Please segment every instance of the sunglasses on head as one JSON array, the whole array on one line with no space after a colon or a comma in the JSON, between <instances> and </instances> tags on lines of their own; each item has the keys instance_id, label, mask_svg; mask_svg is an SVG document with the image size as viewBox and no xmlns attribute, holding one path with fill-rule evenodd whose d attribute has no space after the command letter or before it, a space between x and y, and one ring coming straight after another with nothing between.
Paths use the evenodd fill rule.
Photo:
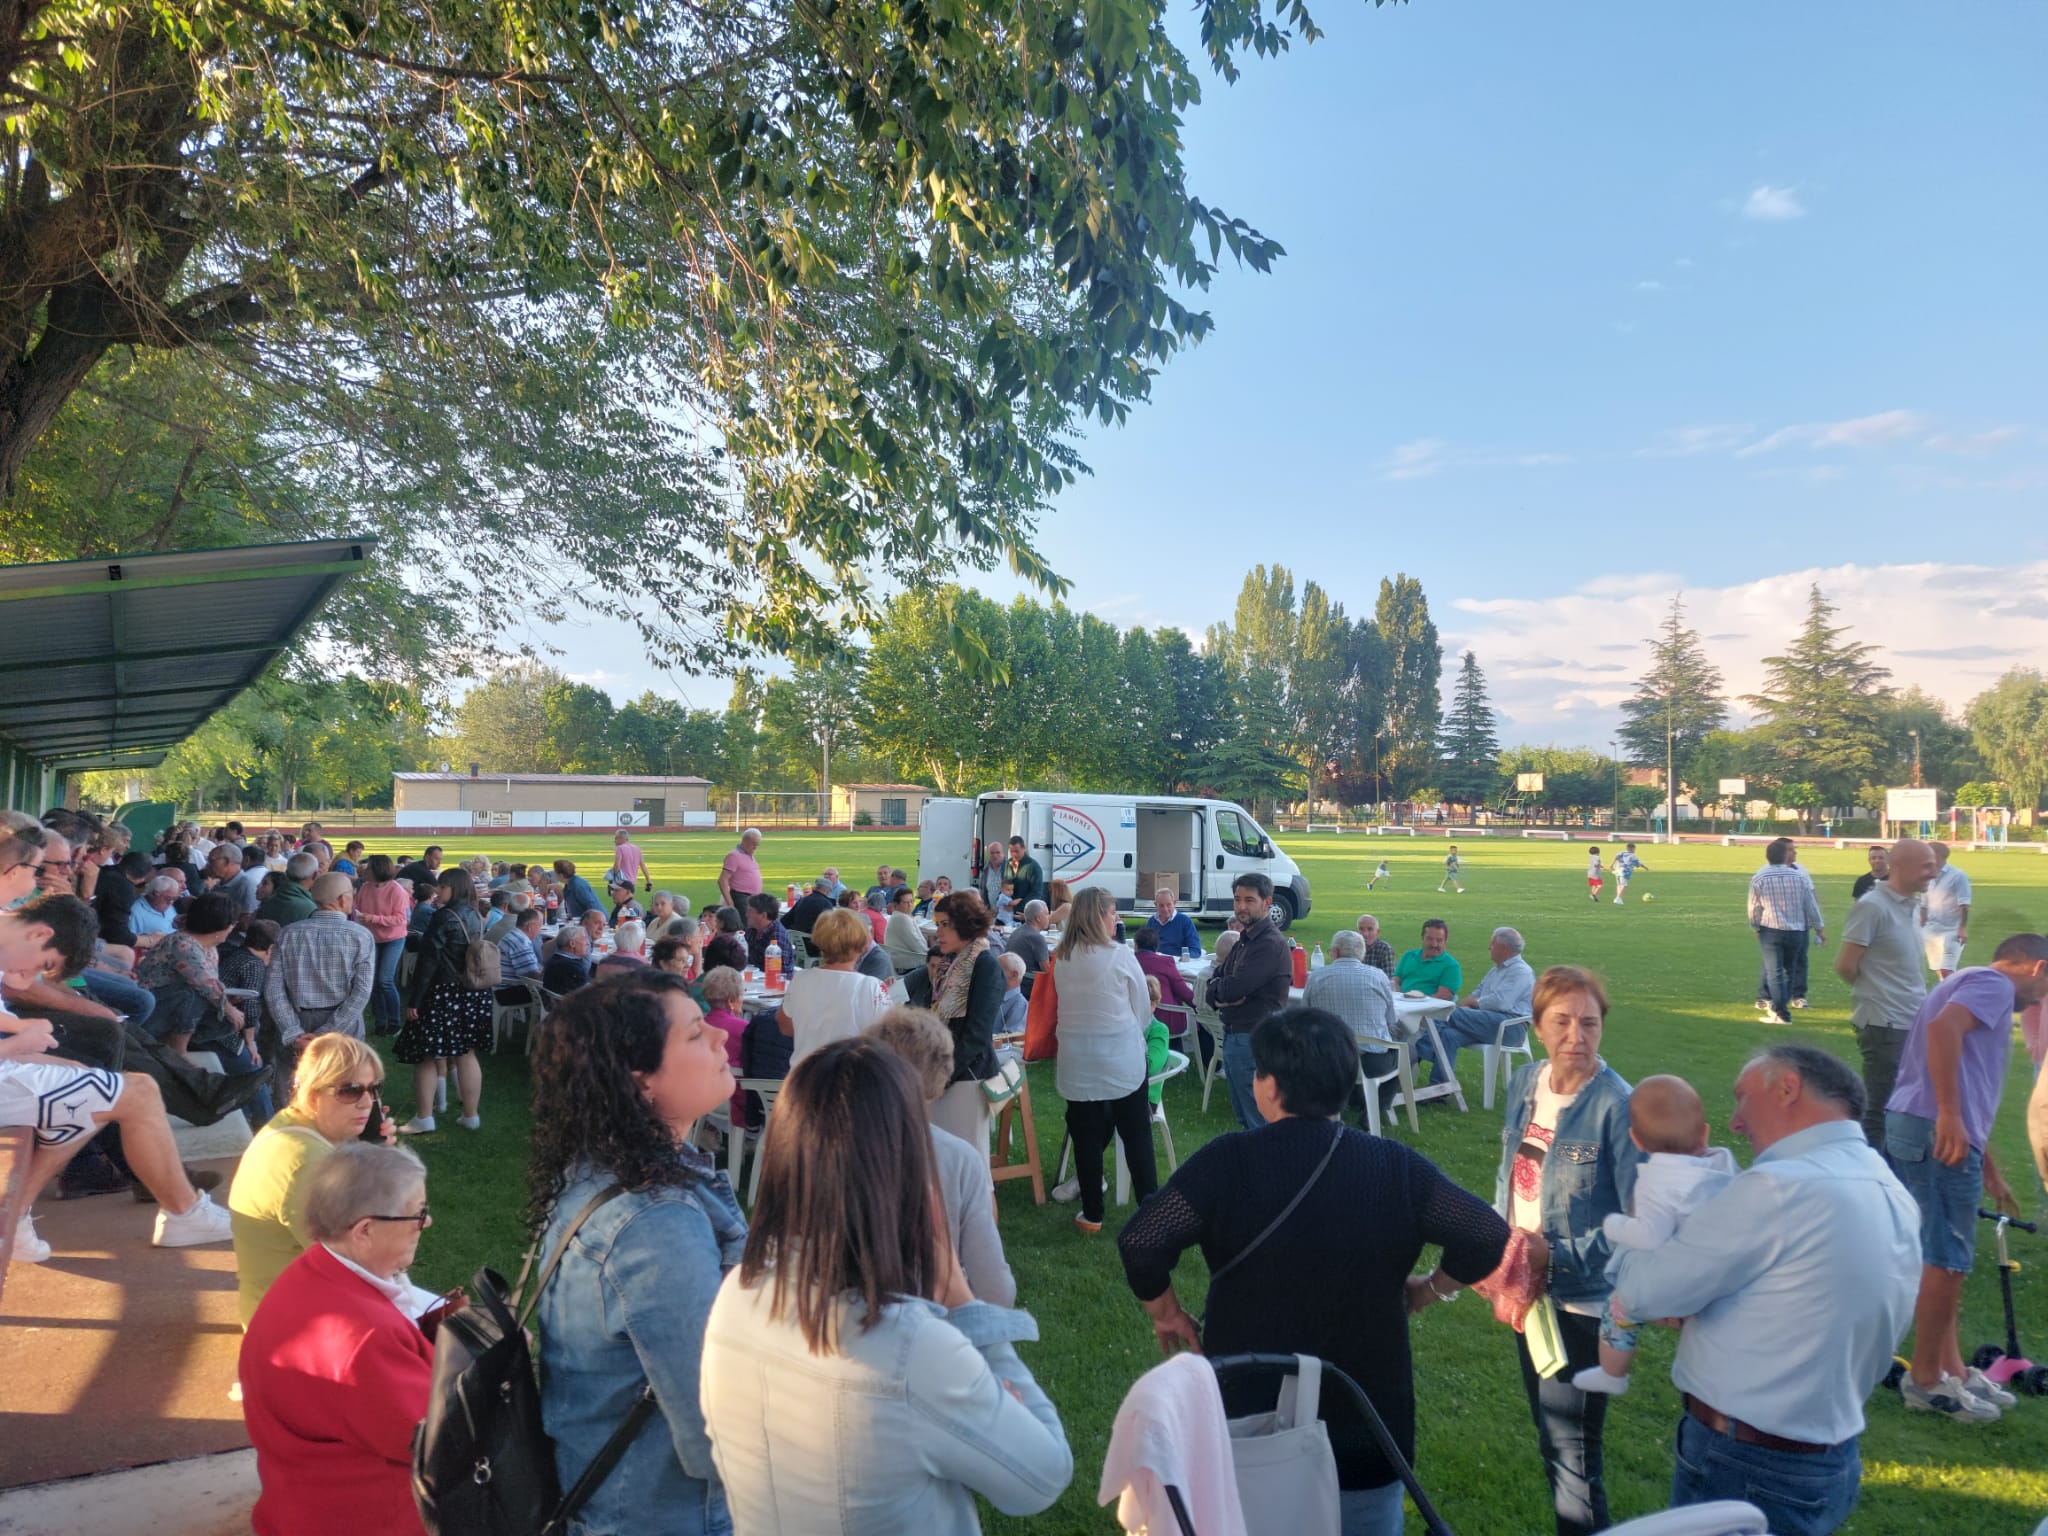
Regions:
<instances>
[{"instance_id":1,"label":"sunglasses on head","mask_svg":"<svg viewBox=\"0 0 2048 1536\"><path fill-rule=\"evenodd\" d=\"M361 1082L351 1082L337 1085L330 1090L337 1098L345 1102L353 1103L358 1102L366 1096L374 1096L380 1084Z\"/></svg>"}]
</instances>

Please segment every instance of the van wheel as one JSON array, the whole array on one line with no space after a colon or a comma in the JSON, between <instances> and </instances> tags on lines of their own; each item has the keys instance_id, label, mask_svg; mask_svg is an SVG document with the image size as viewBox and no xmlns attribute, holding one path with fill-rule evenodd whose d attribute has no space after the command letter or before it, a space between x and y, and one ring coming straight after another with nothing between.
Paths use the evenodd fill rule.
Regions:
<instances>
[{"instance_id":1,"label":"van wheel","mask_svg":"<svg viewBox=\"0 0 2048 1536\"><path fill-rule=\"evenodd\" d=\"M1283 931L1289 928L1297 916L1292 892L1276 891L1271 912L1272 919L1276 926Z\"/></svg>"}]
</instances>

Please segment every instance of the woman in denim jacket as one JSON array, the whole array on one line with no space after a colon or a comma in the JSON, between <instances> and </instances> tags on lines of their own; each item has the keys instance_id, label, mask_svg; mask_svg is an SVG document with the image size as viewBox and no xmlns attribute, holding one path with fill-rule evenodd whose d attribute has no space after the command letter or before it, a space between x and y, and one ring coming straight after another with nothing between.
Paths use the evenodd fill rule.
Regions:
<instances>
[{"instance_id":1,"label":"woman in denim jacket","mask_svg":"<svg viewBox=\"0 0 2048 1536\"><path fill-rule=\"evenodd\" d=\"M1038 1336L1029 1316L976 1301L963 1277L943 1216L919 1081L904 1059L870 1038L834 1041L798 1062L780 1093L766 1132L758 1200L742 1266L723 1284L706 1327L701 1402L738 1536L977 1536L976 1493L1008 1515L1032 1515L1047 1510L1072 1480L1072 1457L1056 1412L1011 1345Z\"/></svg>"},{"instance_id":2,"label":"woman in denim jacket","mask_svg":"<svg viewBox=\"0 0 2048 1536\"><path fill-rule=\"evenodd\" d=\"M1548 1059L1522 1067L1509 1087L1495 1204L1512 1227L1531 1233L1530 1260L1537 1279L1556 1304L1568 1365L1549 1379L1537 1375L1525 1337L1517 1336L1521 1369L1554 1502L1558 1536L1580 1536L1609 1525L1602 1467L1602 1435L1607 1398L1572 1387L1572 1373L1598 1361L1599 1319L1610 1289L1605 1271L1612 1247L1601 1226L1606 1215L1628 1210L1641 1154L1629 1135L1629 1085L1599 1058L1599 1044L1609 1001L1597 976L1576 966L1546 969L1535 986L1532 1009L1535 1033Z\"/></svg>"},{"instance_id":3,"label":"woman in denim jacket","mask_svg":"<svg viewBox=\"0 0 2048 1536\"><path fill-rule=\"evenodd\" d=\"M708 1025L680 976L643 969L572 993L549 1014L537 1045L529 1221L545 1254L591 1198L617 1184L626 1191L600 1207L580 1226L538 1307L543 1420L555 1443L560 1486L572 1486L648 1384L660 1409L569 1525L570 1536L712 1536L733 1530L698 1404L704 1323L724 1273L739 1261L747 1229L722 1171L688 1140L692 1123L729 1099L733 1090L723 1032Z\"/></svg>"}]
</instances>

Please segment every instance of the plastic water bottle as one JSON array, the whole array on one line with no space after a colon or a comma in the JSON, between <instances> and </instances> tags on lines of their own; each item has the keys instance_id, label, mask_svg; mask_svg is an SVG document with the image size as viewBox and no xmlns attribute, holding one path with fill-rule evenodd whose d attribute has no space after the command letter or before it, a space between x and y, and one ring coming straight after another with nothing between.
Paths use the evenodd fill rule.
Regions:
<instances>
[{"instance_id":1,"label":"plastic water bottle","mask_svg":"<svg viewBox=\"0 0 2048 1536\"><path fill-rule=\"evenodd\" d=\"M1311 956L1310 963L1311 970L1320 970L1326 963L1322 947L1319 942L1314 945Z\"/></svg>"},{"instance_id":2,"label":"plastic water bottle","mask_svg":"<svg viewBox=\"0 0 2048 1536\"><path fill-rule=\"evenodd\" d=\"M1184 944L1181 953L1181 959L1188 962L1192 963L1194 957L1192 947L1188 945Z\"/></svg>"},{"instance_id":3,"label":"plastic water bottle","mask_svg":"<svg viewBox=\"0 0 2048 1536\"><path fill-rule=\"evenodd\" d=\"M771 946L767 951L764 962L765 970L765 985L770 992L781 990L782 958L779 947Z\"/></svg>"}]
</instances>

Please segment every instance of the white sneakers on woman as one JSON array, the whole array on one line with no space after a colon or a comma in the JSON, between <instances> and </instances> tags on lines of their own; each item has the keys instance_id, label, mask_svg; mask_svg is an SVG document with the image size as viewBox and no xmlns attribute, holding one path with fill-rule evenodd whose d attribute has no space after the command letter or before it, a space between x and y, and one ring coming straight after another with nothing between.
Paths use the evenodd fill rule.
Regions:
<instances>
[{"instance_id":1,"label":"white sneakers on woman","mask_svg":"<svg viewBox=\"0 0 2048 1536\"><path fill-rule=\"evenodd\" d=\"M32 1215L25 1213L19 1218L10 1262L37 1264L44 1262L51 1256L52 1250L49 1244L38 1236L34 1228Z\"/></svg>"}]
</instances>

